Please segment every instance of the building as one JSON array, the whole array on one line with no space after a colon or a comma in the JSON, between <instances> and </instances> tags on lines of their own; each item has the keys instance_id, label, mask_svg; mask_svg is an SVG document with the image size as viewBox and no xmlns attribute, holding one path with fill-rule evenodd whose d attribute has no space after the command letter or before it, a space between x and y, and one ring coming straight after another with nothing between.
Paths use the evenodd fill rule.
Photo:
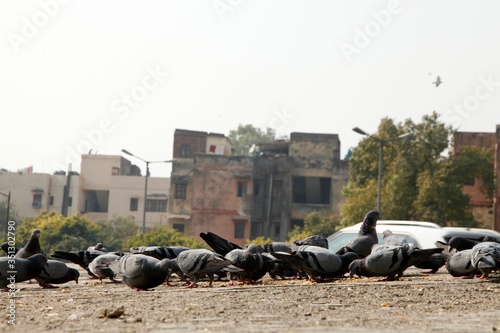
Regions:
<instances>
[{"instance_id":1,"label":"building","mask_svg":"<svg viewBox=\"0 0 500 333\"><path fill-rule=\"evenodd\" d=\"M48 174L30 173L4 172L0 173L0 192L6 193L11 192L11 206L18 212L21 217L32 217L40 214L41 210L55 211L64 215L85 214L90 220L109 220L117 216L127 216L132 215L138 226L142 226L144 206L145 177L141 175L139 168L126 159L118 155L82 155L80 174L74 173L57 172L53 175ZM146 205L146 227L150 228L167 223L168 217L167 212L170 178L149 177L148 182L148 193Z\"/></svg>"},{"instance_id":2,"label":"building","mask_svg":"<svg viewBox=\"0 0 500 333\"><path fill-rule=\"evenodd\" d=\"M230 141L219 134L182 130L176 130L174 137L174 161L171 177L172 184L169 207L169 226L184 232L187 236L198 237L200 232L212 231L233 242L242 245L249 239L263 236L278 241L286 241L288 233L294 225L303 226L305 217L313 212L318 212L322 218L340 214L340 205L344 199L341 192L348 179L348 162L340 159L340 141L337 134L292 133L289 141L282 141L271 144L261 144L254 152L254 156L231 156Z\"/></svg>"},{"instance_id":3,"label":"building","mask_svg":"<svg viewBox=\"0 0 500 333\"><path fill-rule=\"evenodd\" d=\"M453 154L459 153L464 146L473 146L483 148L489 148L493 150L494 154L494 163L492 167L496 176L496 192L492 200L486 198L484 194L480 190L482 183L480 179L473 179L463 186L463 191L470 196L470 201L473 208L473 213L476 220L480 223L481 227L494 229L500 232L500 181L500 155L499 151L500 147L500 125L496 125L496 133L460 132L456 132L453 139Z\"/></svg>"}]
</instances>

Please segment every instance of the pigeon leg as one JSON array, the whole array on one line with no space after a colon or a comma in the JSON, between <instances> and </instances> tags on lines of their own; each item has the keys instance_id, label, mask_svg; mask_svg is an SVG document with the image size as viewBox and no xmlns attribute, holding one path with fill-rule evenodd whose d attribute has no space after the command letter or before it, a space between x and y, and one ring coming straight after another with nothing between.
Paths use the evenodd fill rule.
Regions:
<instances>
[{"instance_id":1,"label":"pigeon leg","mask_svg":"<svg viewBox=\"0 0 500 333\"><path fill-rule=\"evenodd\" d=\"M198 277L195 277L192 283L187 286L183 287L183 289L193 288L197 287Z\"/></svg>"},{"instance_id":2,"label":"pigeon leg","mask_svg":"<svg viewBox=\"0 0 500 333\"><path fill-rule=\"evenodd\" d=\"M434 274L439 270L437 269L432 269L432 270L424 272L421 273L423 274Z\"/></svg>"},{"instance_id":3,"label":"pigeon leg","mask_svg":"<svg viewBox=\"0 0 500 333\"><path fill-rule=\"evenodd\" d=\"M58 287L53 285L49 283L47 284L46 284L42 286L44 288L42 289L47 289L58 288Z\"/></svg>"},{"instance_id":4,"label":"pigeon leg","mask_svg":"<svg viewBox=\"0 0 500 333\"><path fill-rule=\"evenodd\" d=\"M212 287L213 282L214 278L213 274L208 274L209 278L209 284L205 286L201 286L201 287L206 288Z\"/></svg>"}]
</instances>

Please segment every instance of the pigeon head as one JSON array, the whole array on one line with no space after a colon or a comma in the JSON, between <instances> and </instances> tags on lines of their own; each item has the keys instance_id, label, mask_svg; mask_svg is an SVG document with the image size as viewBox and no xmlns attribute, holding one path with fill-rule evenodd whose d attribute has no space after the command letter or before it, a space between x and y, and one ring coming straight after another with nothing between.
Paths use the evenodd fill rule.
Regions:
<instances>
[{"instance_id":1,"label":"pigeon head","mask_svg":"<svg viewBox=\"0 0 500 333\"><path fill-rule=\"evenodd\" d=\"M95 247L95 250L100 250L105 247L104 246L102 243L97 243Z\"/></svg>"},{"instance_id":2,"label":"pigeon head","mask_svg":"<svg viewBox=\"0 0 500 333\"><path fill-rule=\"evenodd\" d=\"M344 274L348 272L349 272L349 267L352 262L357 259L360 259L359 255L358 255L354 252L348 252L340 256L341 257L342 265L342 273Z\"/></svg>"},{"instance_id":3,"label":"pigeon head","mask_svg":"<svg viewBox=\"0 0 500 333\"><path fill-rule=\"evenodd\" d=\"M393 235L392 231L388 230L384 230L386 231L383 231L383 236L384 240L385 238L390 236Z\"/></svg>"},{"instance_id":4,"label":"pigeon head","mask_svg":"<svg viewBox=\"0 0 500 333\"><path fill-rule=\"evenodd\" d=\"M377 221L381 218L381 216L379 212L375 210L372 210L367 213L364 219L364 222L366 222L372 225L375 225Z\"/></svg>"},{"instance_id":5,"label":"pigeon head","mask_svg":"<svg viewBox=\"0 0 500 333\"><path fill-rule=\"evenodd\" d=\"M349 277L351 278L355 275L359 276L360 278L363 274L363 263L364 259L355 259L350 263L348 268L349 272Z\"/></svg>"},{"instance_id":6,"label":"pigeon head","mask_svg":"<svg viewBox=\"0 0 500 333\"><path fill-rule=\"evenodd\" d=\"M34 229L32 232L32 237L40 238L40 233L41 233L39 229Z\"/></svg>"},{"instance_id":7,"label":"pigeon head","mask_svg":"<svg viewBox=\"0 0 500 333\"><path fill-rule=\"evenodd\" d=\"M256 244L252 243L247 247L247 248L250 253L258 253L258 246Z\"/></svg>"},{"instance_id":8,"label":"pigeon head","mask_svg":"<svg viewBox=\"0 0 500 333\"><path fill-rule=\"evenodd\" d=\"M78 283L78 279L80 276L80 274L78 270L73 268L69 268L68 271L68 281L74 280L76 283L77 285Z\"/></svg>"}]
</instances>

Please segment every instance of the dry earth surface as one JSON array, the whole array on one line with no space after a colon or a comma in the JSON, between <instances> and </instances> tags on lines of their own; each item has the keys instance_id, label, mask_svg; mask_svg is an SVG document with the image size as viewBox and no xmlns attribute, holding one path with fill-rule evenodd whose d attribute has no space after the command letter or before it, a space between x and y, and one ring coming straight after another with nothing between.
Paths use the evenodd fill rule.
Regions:
<instances>
[{"instance_id":1,"label":"dry earth surface","mask_svg":"<svg viewBox=\"0 0 500 333\"><path fill-rule=\"evenodd\" d=\"M21 289L16 300L16 326L8 324L8 305L10 301L8 293L1 293L0 332L194 332L198 331L209 332L383 332L403 331L408 332L493 332L500 328L500 278L492 278L488 281L456 279L450 276L443 267L436 275L426 275L416 269L408 269L401 281L379 282L375 278L355 279L343 279L333 282L320 284L303 281L273 281L266 277L262 283L255 285L230 286L227 281L216 282L212 288L183 289L179 286L159 286L152 291L136 292L125 285L108 282L99 285L82 270L79 285L72 282L55 289L43 289L36 284L20 283L16 286ZM118 318L111 318L116 309Z\"/></svg>"}]
</instances>

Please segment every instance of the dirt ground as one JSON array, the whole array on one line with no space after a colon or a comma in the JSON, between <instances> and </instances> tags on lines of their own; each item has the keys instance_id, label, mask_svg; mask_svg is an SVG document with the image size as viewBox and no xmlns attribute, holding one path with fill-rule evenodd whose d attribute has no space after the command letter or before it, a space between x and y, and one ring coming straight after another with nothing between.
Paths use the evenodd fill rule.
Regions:
<instances>
[{"instance_id":1,"label":"dirt ground","mask_svg":"<svg viewBox=\"0 0 500 333\"><path fill-rule=\"evenodd\" d=\"M354 279L342 279L335 282L319 284L303 281L273 281L266 277L261 284L253 285L230 286L227 281L215 282L213 288L182 289L178 286L160 286L152 291L136 292L125 285L108 282L99 285L77 266L70 264L81 271L80 283L71 282L56 289L43 289L36 284L20 283L16 286L21 289L15 301L16 326L10 325L8 315L10 300L8 293L1 293L0 332L7 332L181 332L206 331L221 332L391 332L395 331L416 332L493 332L500 329L500 278L492 278L488 281L455 279L443 268L436 274L426 275L417 269L406 270L403 280L390 282L378 282L376 278ZM117 310L118 315L123 312L118 318L108 318Z\"/></svg>"}]
</instances>

